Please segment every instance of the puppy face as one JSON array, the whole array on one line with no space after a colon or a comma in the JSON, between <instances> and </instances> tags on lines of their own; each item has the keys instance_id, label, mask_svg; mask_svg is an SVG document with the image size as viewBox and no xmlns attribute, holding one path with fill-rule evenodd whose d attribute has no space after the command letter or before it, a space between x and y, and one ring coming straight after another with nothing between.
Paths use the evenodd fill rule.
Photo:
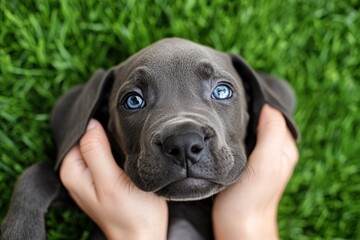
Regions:
<instances>
[{"instance_id":1,"label":"puppy face","mask_svg":"<svg viewBox=\"0 0 360 240\"><path fill-rule=\"evenodd\" d=\"M150 191L171 200L195 200L211 196L238 179L246 164L246 159L244 141L248 119L246 99L245 92L240 79L232 65L229 56L211 49L185 40L175 39L167 39L156 43L141 51L119 66L115 71L115 79L110 98L109 108L110 116L108 128L113 138L125 157L124 170L138 187L145 191Z\"/></svg>"}]
</instances>

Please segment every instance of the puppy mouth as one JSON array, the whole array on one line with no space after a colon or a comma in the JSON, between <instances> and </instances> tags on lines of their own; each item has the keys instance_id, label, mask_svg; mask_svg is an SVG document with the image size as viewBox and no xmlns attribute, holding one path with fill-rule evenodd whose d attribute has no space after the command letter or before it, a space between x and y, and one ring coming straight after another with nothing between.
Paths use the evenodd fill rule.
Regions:
<instances>
[{"instance_id":1,"label":"puppy mouth","mask_svg":"<svg viewBox=\"0 0 360 240\"><path fill-rule=\"evenodd\" d=\"M155 192L156 194L164 197L172 201L181 201L196 200L205 198L212 195L225 187L220 184L207 180L198 178L187 177L182 179L170 183Z\"/></svg>"},{"instance_id":2,"label":"puppy mouth","mask_svg":"<svg viewBox=\"0 0 360 240\"><path fill-rule=\"evenodd\" d=\"M171 183L166 186L165 185L165 189L167 187L175 189L190 189L188 190L195 189L200 189L205 187L209 185L210 183L209 181L202 179L188 177Z\"/></svg>"}]
</instances>

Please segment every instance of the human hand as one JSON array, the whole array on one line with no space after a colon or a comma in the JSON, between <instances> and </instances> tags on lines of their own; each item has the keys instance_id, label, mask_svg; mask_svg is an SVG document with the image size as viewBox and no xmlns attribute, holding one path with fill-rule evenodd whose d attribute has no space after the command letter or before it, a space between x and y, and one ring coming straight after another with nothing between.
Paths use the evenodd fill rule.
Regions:
<instances>
[{"instance_id":1,"label":"human hand","mask_svg":"<svg viewBox=\"0 0 360 240\"><path fill-rule=\"evenodd\" d=\"M285 120L281 113L265 104L261 112L258 128L257 139L257 143L254 150L250 155L247 168L239 181L232 185L216 196L213 208L213 218L214 232L217 239L278 239L277 226L277 210L279 202L298 160L298 153L296 145L292 136L287 128Z\"/></svg>"},{"instance_id":2,"label":"human hand","mask_svg":"<svg viewBox=\"0 0 360 240\"><path fill-rule=\"evenodd\" d=\"M82 138L79 145L74 147L65 157L60 169L60 178L65 187L78 205L102 230L109 239L166 239L168 219L168 210L166 201L152 193L143 192L135 186L120 167L116 163L112 155L107 137L100 123L95 120L91 120L88 126L88 130Z\"/></svg>"}]
</instances>

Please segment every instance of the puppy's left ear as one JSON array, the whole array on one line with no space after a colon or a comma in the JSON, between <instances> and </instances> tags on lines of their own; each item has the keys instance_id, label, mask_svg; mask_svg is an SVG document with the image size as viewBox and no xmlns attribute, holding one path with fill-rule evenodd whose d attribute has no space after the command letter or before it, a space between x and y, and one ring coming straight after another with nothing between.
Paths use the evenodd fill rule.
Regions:
<instances>
[{"instance_id":1,"label":"puppy's left ear","mask_svg":"<svg viewBox=\"0 0 360 240\"><path fill-rule=\"evenodd\" d=\"M242 58L236 55L230 54L231 60L233 65L243 82L248 98L248 112L250 116L250 119L247 132L246 143L248 155L255 148L257 127L261 110L264 104L267 103L281 112L285 118L288 127L294 138L294 139L299 140L300 136L298 129L292 117L292 115L295 109L296 101L294 92L288 83L270 76L256 73Z\"/></svg>"},{"instance_id":2,"label":"puppy's left ear","mask_svg":"<svg viewBox=\"0 0 360 240\"><path fill-rule=\"evenodd\" d=\"M110 91L113 84L114 75L113 70L103 71L105 70L97 70L86 84L75 87L60 98L57 102L51 114L51 127L53 138L54 138L57 150L57 158L55 168L57 170L65 156L72 147L76 145L85 132L90 118L94 117L104 124L106 124L107 120L108 111L107 109Z\"/></svg>"}]
</instances>

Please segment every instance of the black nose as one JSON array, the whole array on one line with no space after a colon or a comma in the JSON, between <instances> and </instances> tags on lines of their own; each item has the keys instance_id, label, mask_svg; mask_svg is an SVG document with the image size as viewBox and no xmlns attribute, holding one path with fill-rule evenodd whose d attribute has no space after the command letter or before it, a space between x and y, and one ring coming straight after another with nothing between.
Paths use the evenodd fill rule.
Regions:
<instances>
[{"instance_id":1,"label":"black nose","mask_svg":"<svg viewBox=\"0 0 360 240\"><path fill-rule=\"evenodd\" d=\"M165 139L162 145L163 150L167 155L171 157L172 160L179 164L182 164L189 160L194 163L200 160L204 152L205 142L204 137L197 133L188 133L182 134L173 135Z\"/></svg>"}]
</instances>

